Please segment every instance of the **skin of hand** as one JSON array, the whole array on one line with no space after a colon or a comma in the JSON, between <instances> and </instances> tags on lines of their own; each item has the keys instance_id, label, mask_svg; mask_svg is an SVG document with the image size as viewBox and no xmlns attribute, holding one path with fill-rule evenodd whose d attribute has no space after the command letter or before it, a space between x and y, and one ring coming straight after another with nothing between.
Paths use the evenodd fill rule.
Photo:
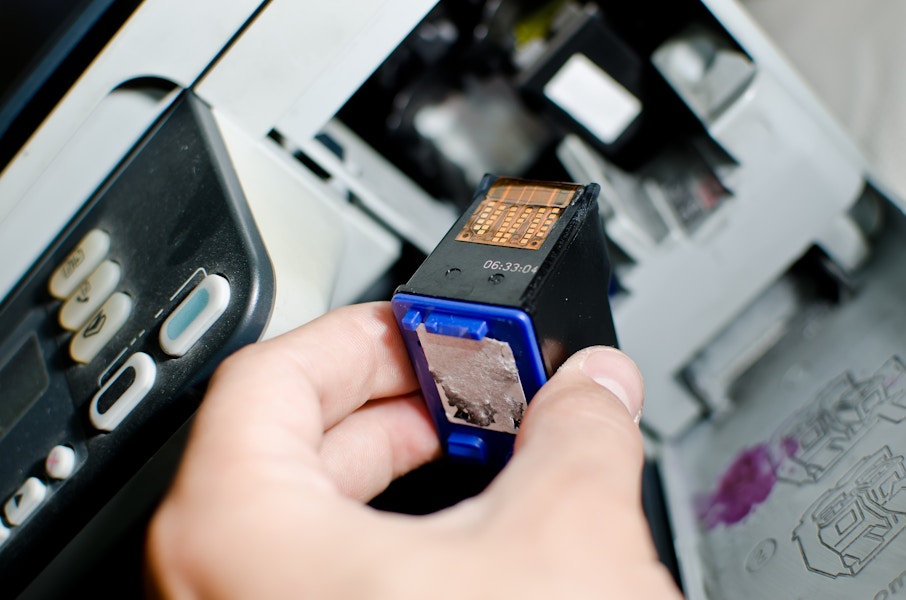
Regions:
<instances>
[{"instance_id":1,"label":"skin of hand","mask_svg":"<svg viewBox=\"0 0 906 600\"><path fill-rule=\"evenodd\" d=\"M630 358L611 348L589 348L570 358L532 400L516 439L513 459L482 494L427 517L381 512L364 504L397 477L439 456L441 450L388 303L374 303L339 309L279 338L247 347L226 360L212 378L175 481L151 522L145 548L150 594L168 598L378 598L382 599L469 598L594 598L675 599L681 596L657 558L639 502L643 444L633 418L640 414L643 392L641 376Z\"/></svg>"}]
</instances>

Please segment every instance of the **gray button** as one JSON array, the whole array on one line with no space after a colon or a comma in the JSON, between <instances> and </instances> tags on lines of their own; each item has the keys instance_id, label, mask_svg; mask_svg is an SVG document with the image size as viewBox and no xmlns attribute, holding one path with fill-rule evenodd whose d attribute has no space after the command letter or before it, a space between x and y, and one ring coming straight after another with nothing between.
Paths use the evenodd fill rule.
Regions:
<instances>
[{"instance_id":1,"label":"gray button","mask_svg":"<svg viewBox=\"0 0 906 600\"><path fill-rule=\"evenodd\" d=\"M88 233L58 267L51 276L48 285L49 290L52 295L60 299L66 299L75 291L79 284L87 278L103 260L107 255L110 245L110 236L102 230L94 229Z\"/></svg>"},{"instance_id":2,"label":"gray button","mask_svg":"<svg viewBox=\"0 0 906 600\"><path fill-rule=\"evenodd\" d=\"M125 324L132 310L132 300L126 293L116 292L101 307L73 337L70 346L70 355L76 362L88 364L113 337L120 328Z\"/></svg>"},{"instance_id":3,"label":"gray button","mask_svg":"<svg viewBox=\"0 0 906 600\"><path fill-rule=\"evenodd\" d=\"M4 511L7 521L11 524L17 526L21 525L36 509L43 501L46 496L46 487L41 481L34 477L30 477L23 484L7 501L4 507Z\"/></svg>"}]
</instances>

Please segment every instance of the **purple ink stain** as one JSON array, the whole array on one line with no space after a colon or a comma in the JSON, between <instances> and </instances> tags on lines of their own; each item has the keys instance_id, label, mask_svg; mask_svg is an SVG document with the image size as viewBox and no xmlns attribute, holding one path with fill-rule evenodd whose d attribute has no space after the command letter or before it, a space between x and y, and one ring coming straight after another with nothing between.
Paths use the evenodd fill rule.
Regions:
<instances>
[{"instance_id":1,"label":"purple ink stain","mask_svg":"<svg viewBox=\"0 0 906 600\"><path fill-rule=\"evenodd\" d=\"M799 444L797 440L793 438L789 437L784 437L780 443L781 449L785 457L791 457L795 455L799 449Z\"/></svg>"},{"instance_id":2,"label":"purple ink stain","mask_svg":"<svg viewBox=\"0 0 906 600\"><path fill-rule=\"evenodd\" d=\"M721 524L728 525L736 524L754 511L756 507L767 499L777 481L776 469L780 461L777 456L778 452L772 450L769 444L764 443L742 451L722 475L715 491L705 498L701 499L699 507L699 518L709 530ZM794 455L798 449L798 444L795 439L785 438L780 443L780 452L785 458Z\"/></svg>"}]
</instances>

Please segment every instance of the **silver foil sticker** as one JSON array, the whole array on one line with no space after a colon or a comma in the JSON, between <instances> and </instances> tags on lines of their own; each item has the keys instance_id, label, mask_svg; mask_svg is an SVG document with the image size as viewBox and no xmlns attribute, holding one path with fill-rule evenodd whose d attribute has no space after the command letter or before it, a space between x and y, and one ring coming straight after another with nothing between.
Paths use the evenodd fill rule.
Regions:
<instances>
[{"instance_id":1,"label":"silver foil sticker","mask_svg":"<svg viewBox=\"0 0 906 600\"><path fill-rule=\"evenodd\" d=\"M502 432L515 433L520 425L527 404L512 349L507 343L487 337L476 340L429 333L421 323L416 331L443 404L448 420L452 423L466 424Z\"/></svg>"}]
</instances>

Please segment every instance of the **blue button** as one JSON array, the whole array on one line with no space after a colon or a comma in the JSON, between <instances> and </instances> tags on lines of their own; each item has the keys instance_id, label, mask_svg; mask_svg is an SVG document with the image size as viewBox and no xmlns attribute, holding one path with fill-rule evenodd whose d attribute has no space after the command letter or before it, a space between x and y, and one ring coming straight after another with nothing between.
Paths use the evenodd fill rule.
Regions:
<instances>
[{"instance_id":1,"label":"blue button","mask_svg":"<svg viewBox=\"0 0 906 600\"><path fill-rule=\"evenodd\" d=\"M199 289L198 293L194 294L174 313L173 318L168 320L167 325L167 336L171 339L179 338L188 328L201 314L208 305L210 300L210 294L207 289Z\"/></svg>"},{"instance_id":2,"label":"blue button","mask_svg":"<svg viewBox=\"0 0 906 600\"><path fill-rule=\"evenodd\" d=\"M160 330L159 341L162 350L170 356L180 357L186 354L195 344L213 325L226 310L231 296L229 282L221 275L208 275L180 304L164 322Z\"/></svg>"}]
</instances>

